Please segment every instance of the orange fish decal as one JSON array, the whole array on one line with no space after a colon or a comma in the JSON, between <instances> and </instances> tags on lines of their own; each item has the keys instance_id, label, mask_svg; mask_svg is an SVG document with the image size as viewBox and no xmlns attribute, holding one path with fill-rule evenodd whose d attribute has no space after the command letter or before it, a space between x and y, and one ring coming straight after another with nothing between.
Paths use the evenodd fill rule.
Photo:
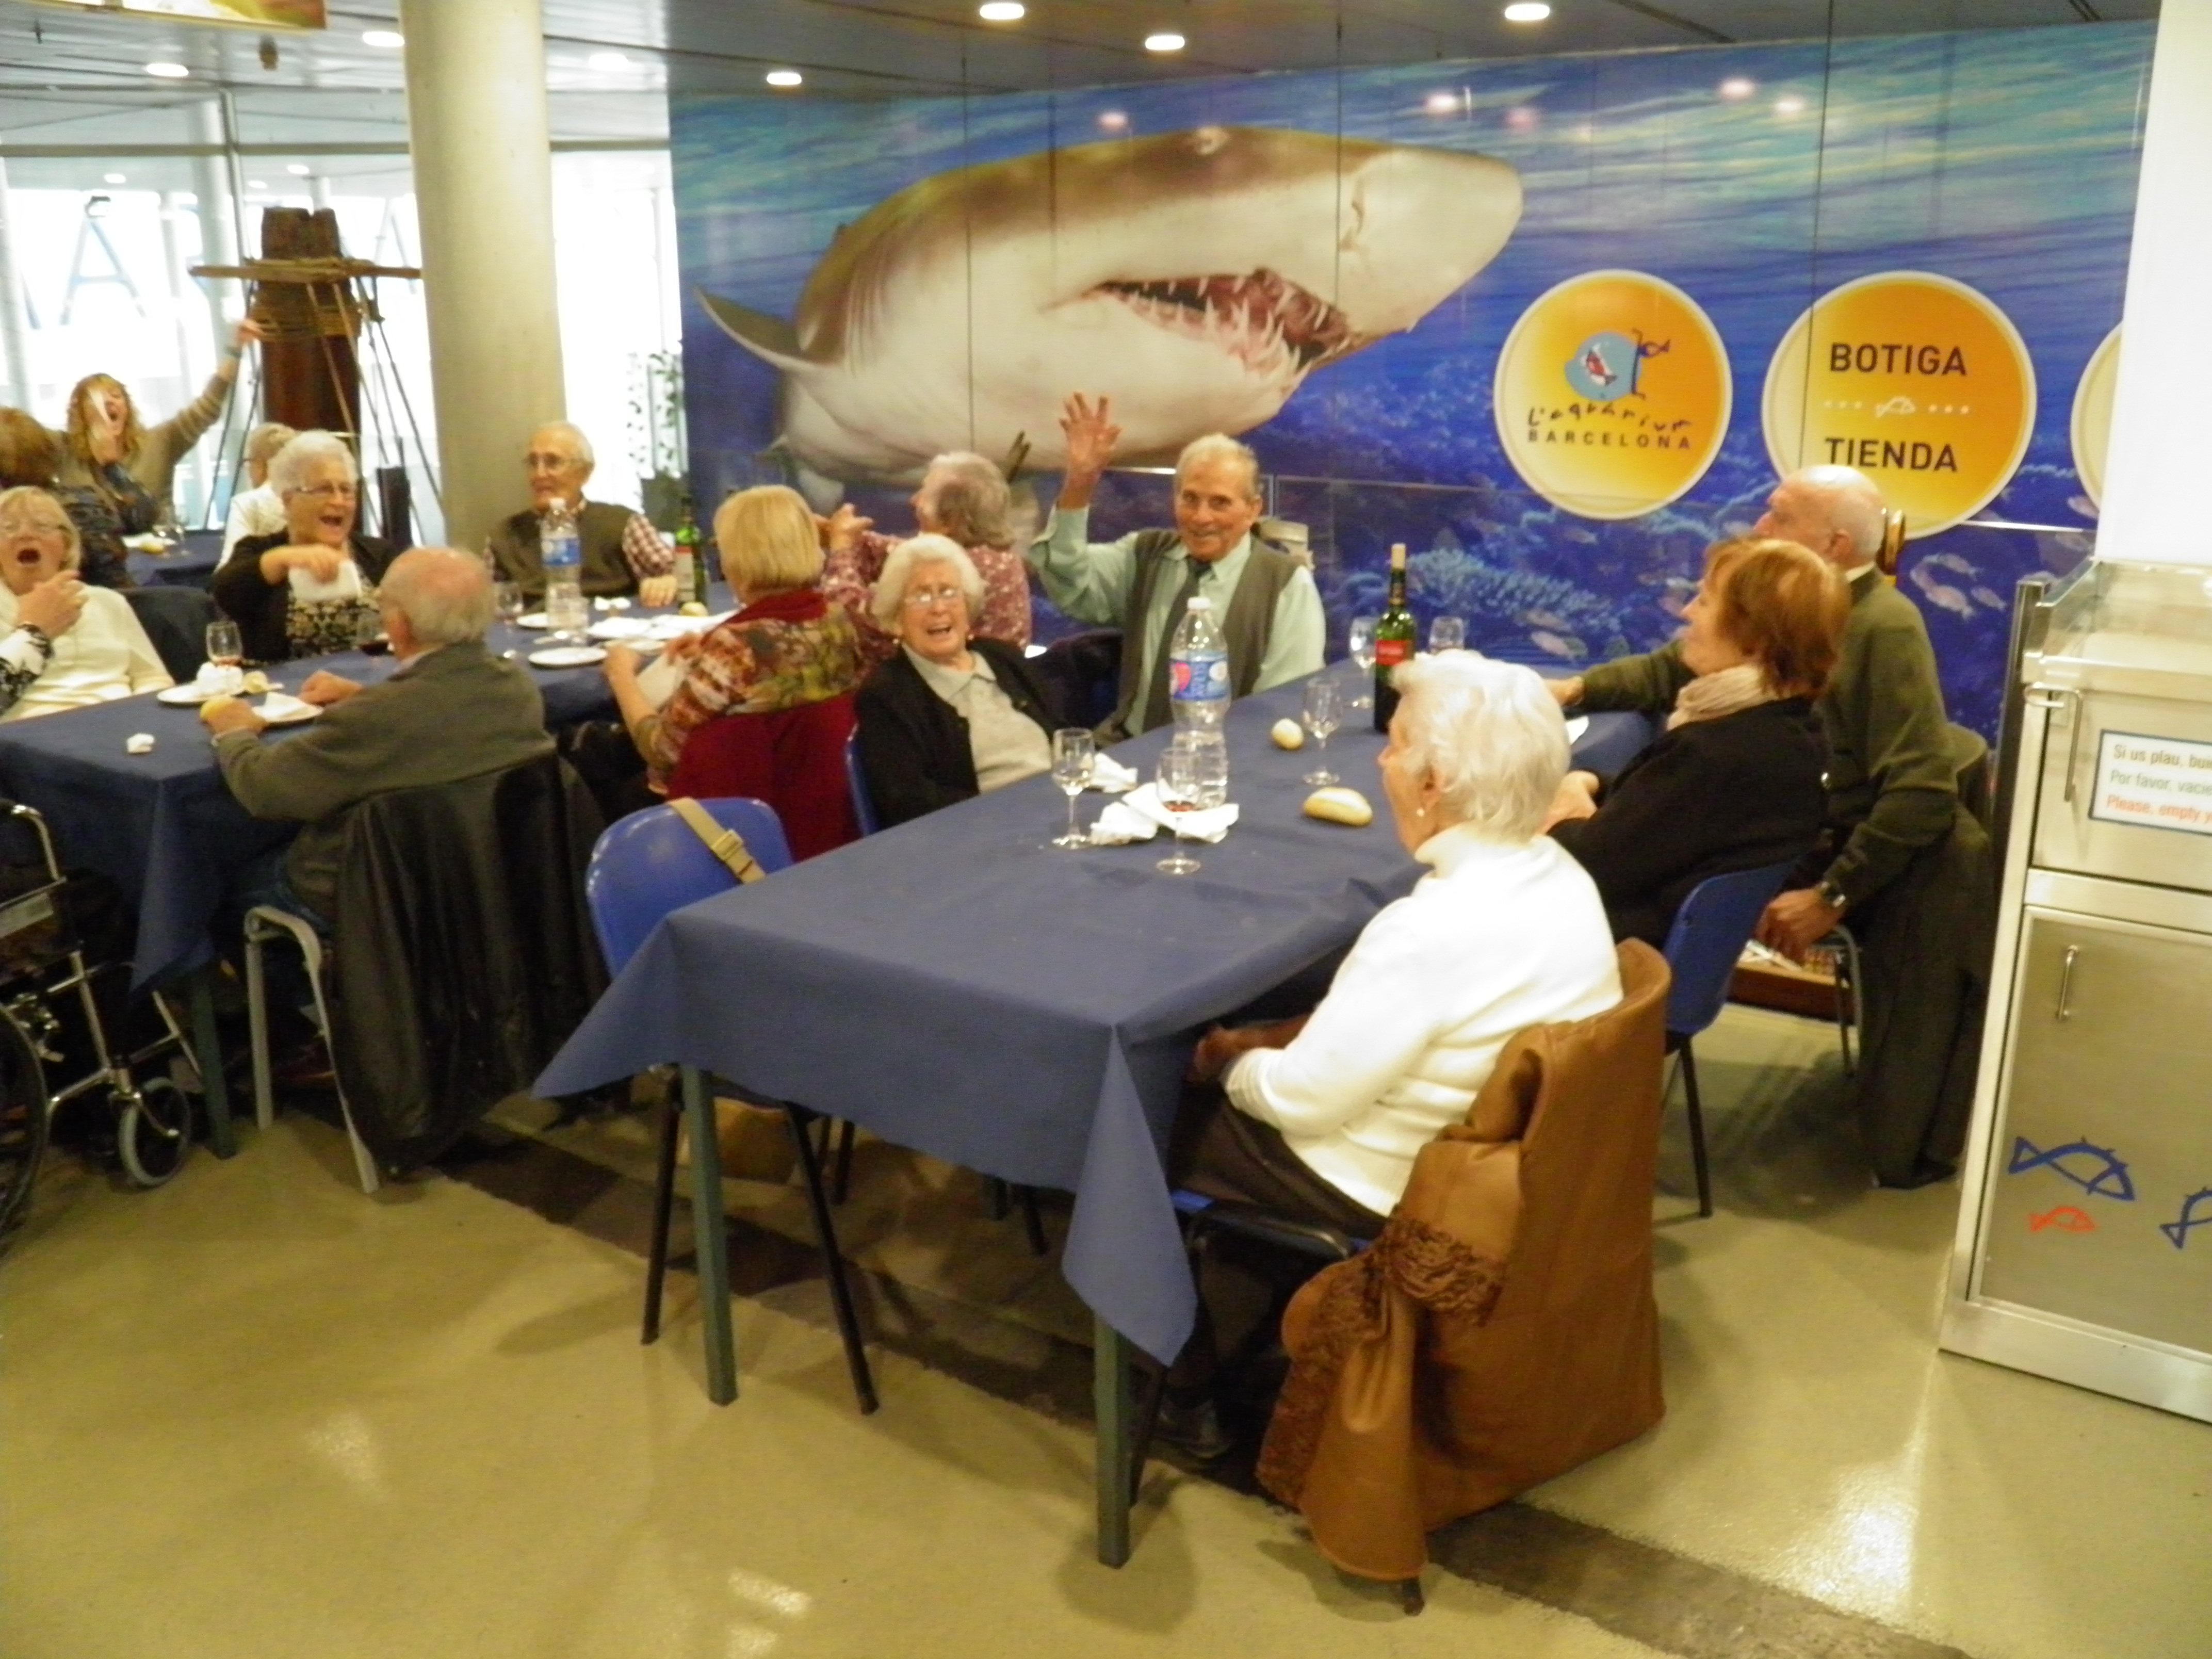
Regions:
<instances>
[{"instance_id":1,"label":"orange fish decal","mask_svg":"<svg viewBox=\"0 0 2212 1659\"><path fill-rule=\"evenodd\" d=\"M2051 1228L2068 1232L2081 1233L2096 1231L2096 1222L2076 1206L2058 1206L2042 1215L2030 1215L2029 1224L2031 1231L2039 1232Z\"/></svg>"}]
</instances>

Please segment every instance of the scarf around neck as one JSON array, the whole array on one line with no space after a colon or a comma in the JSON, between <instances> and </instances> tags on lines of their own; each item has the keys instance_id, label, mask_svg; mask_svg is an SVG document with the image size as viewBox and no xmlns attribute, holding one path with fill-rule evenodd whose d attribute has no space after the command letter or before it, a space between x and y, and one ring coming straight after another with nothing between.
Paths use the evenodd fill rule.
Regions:
<instances>
[{"instance_id":1,"label":"scarf around neck","mask_svg":"<svg viewBox=\"0 0 2212 1659\"><path fill-rule=\"evenodd\" d=\"M1778 695L1769 685L1759 665L1747 663L1695 678L1680 690L1667 724L1669 732L1686 724L1723 718L1778 700Z\"/></svg>"}]
</instances>

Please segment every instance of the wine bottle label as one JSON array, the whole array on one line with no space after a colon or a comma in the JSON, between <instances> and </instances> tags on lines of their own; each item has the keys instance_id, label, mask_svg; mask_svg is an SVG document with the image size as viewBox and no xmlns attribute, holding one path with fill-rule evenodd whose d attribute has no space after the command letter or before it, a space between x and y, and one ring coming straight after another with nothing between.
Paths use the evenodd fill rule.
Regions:
<instances>
[{"instance_id":1,"label":"wine bottle label","mask_svg":"<svg viewBox=\"0 0 2212 1659\"><path fill-rule=\"evenodd\" d=\"M1410 660L1414 654L1413 641L1402 639L1377 639L1374 644L1375 659L1377 668L1393 667Z\"/></svg>"}]
</instances>

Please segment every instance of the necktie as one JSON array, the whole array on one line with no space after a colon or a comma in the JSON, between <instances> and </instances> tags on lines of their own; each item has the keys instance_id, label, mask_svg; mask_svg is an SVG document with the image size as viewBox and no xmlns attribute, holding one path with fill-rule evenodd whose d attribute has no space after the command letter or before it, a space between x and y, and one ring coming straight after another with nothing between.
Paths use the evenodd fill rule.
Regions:
<instances>
[{"instance_id":1,"label":"necktie","mask_svg":"<svg viewBox=\"0 0 2212 1659\"><path fill-rule=\"evenodd\" d=\"M1186 557L1187 574L1168 612L1154 653L1140 730L1149 731L1166 723L1170 717L1170 654L1173 634L1188 611L1188 602L1195 593L1208 567L1198 560Z\"/></svg>"}]
</instances>

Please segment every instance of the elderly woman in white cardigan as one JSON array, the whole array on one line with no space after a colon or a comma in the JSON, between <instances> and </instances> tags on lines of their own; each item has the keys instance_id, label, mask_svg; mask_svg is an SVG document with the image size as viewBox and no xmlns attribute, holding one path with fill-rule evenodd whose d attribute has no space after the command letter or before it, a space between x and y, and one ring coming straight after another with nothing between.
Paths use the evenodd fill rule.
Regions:
<instances>
[{"instance_id":1,"label":"elderly woman in white cardigan","mask_svg":"<svg viewBox=\"0 0 2212 1659\"><path fill-rule=\"evenodd\" d=\"M173 683L124 594L112 589L85 586L77 576L82 548L76 525L57 498L40 488L23 487L0 492L0 720L16 720L166 688Z\"/></svg>"}]
</instances>

